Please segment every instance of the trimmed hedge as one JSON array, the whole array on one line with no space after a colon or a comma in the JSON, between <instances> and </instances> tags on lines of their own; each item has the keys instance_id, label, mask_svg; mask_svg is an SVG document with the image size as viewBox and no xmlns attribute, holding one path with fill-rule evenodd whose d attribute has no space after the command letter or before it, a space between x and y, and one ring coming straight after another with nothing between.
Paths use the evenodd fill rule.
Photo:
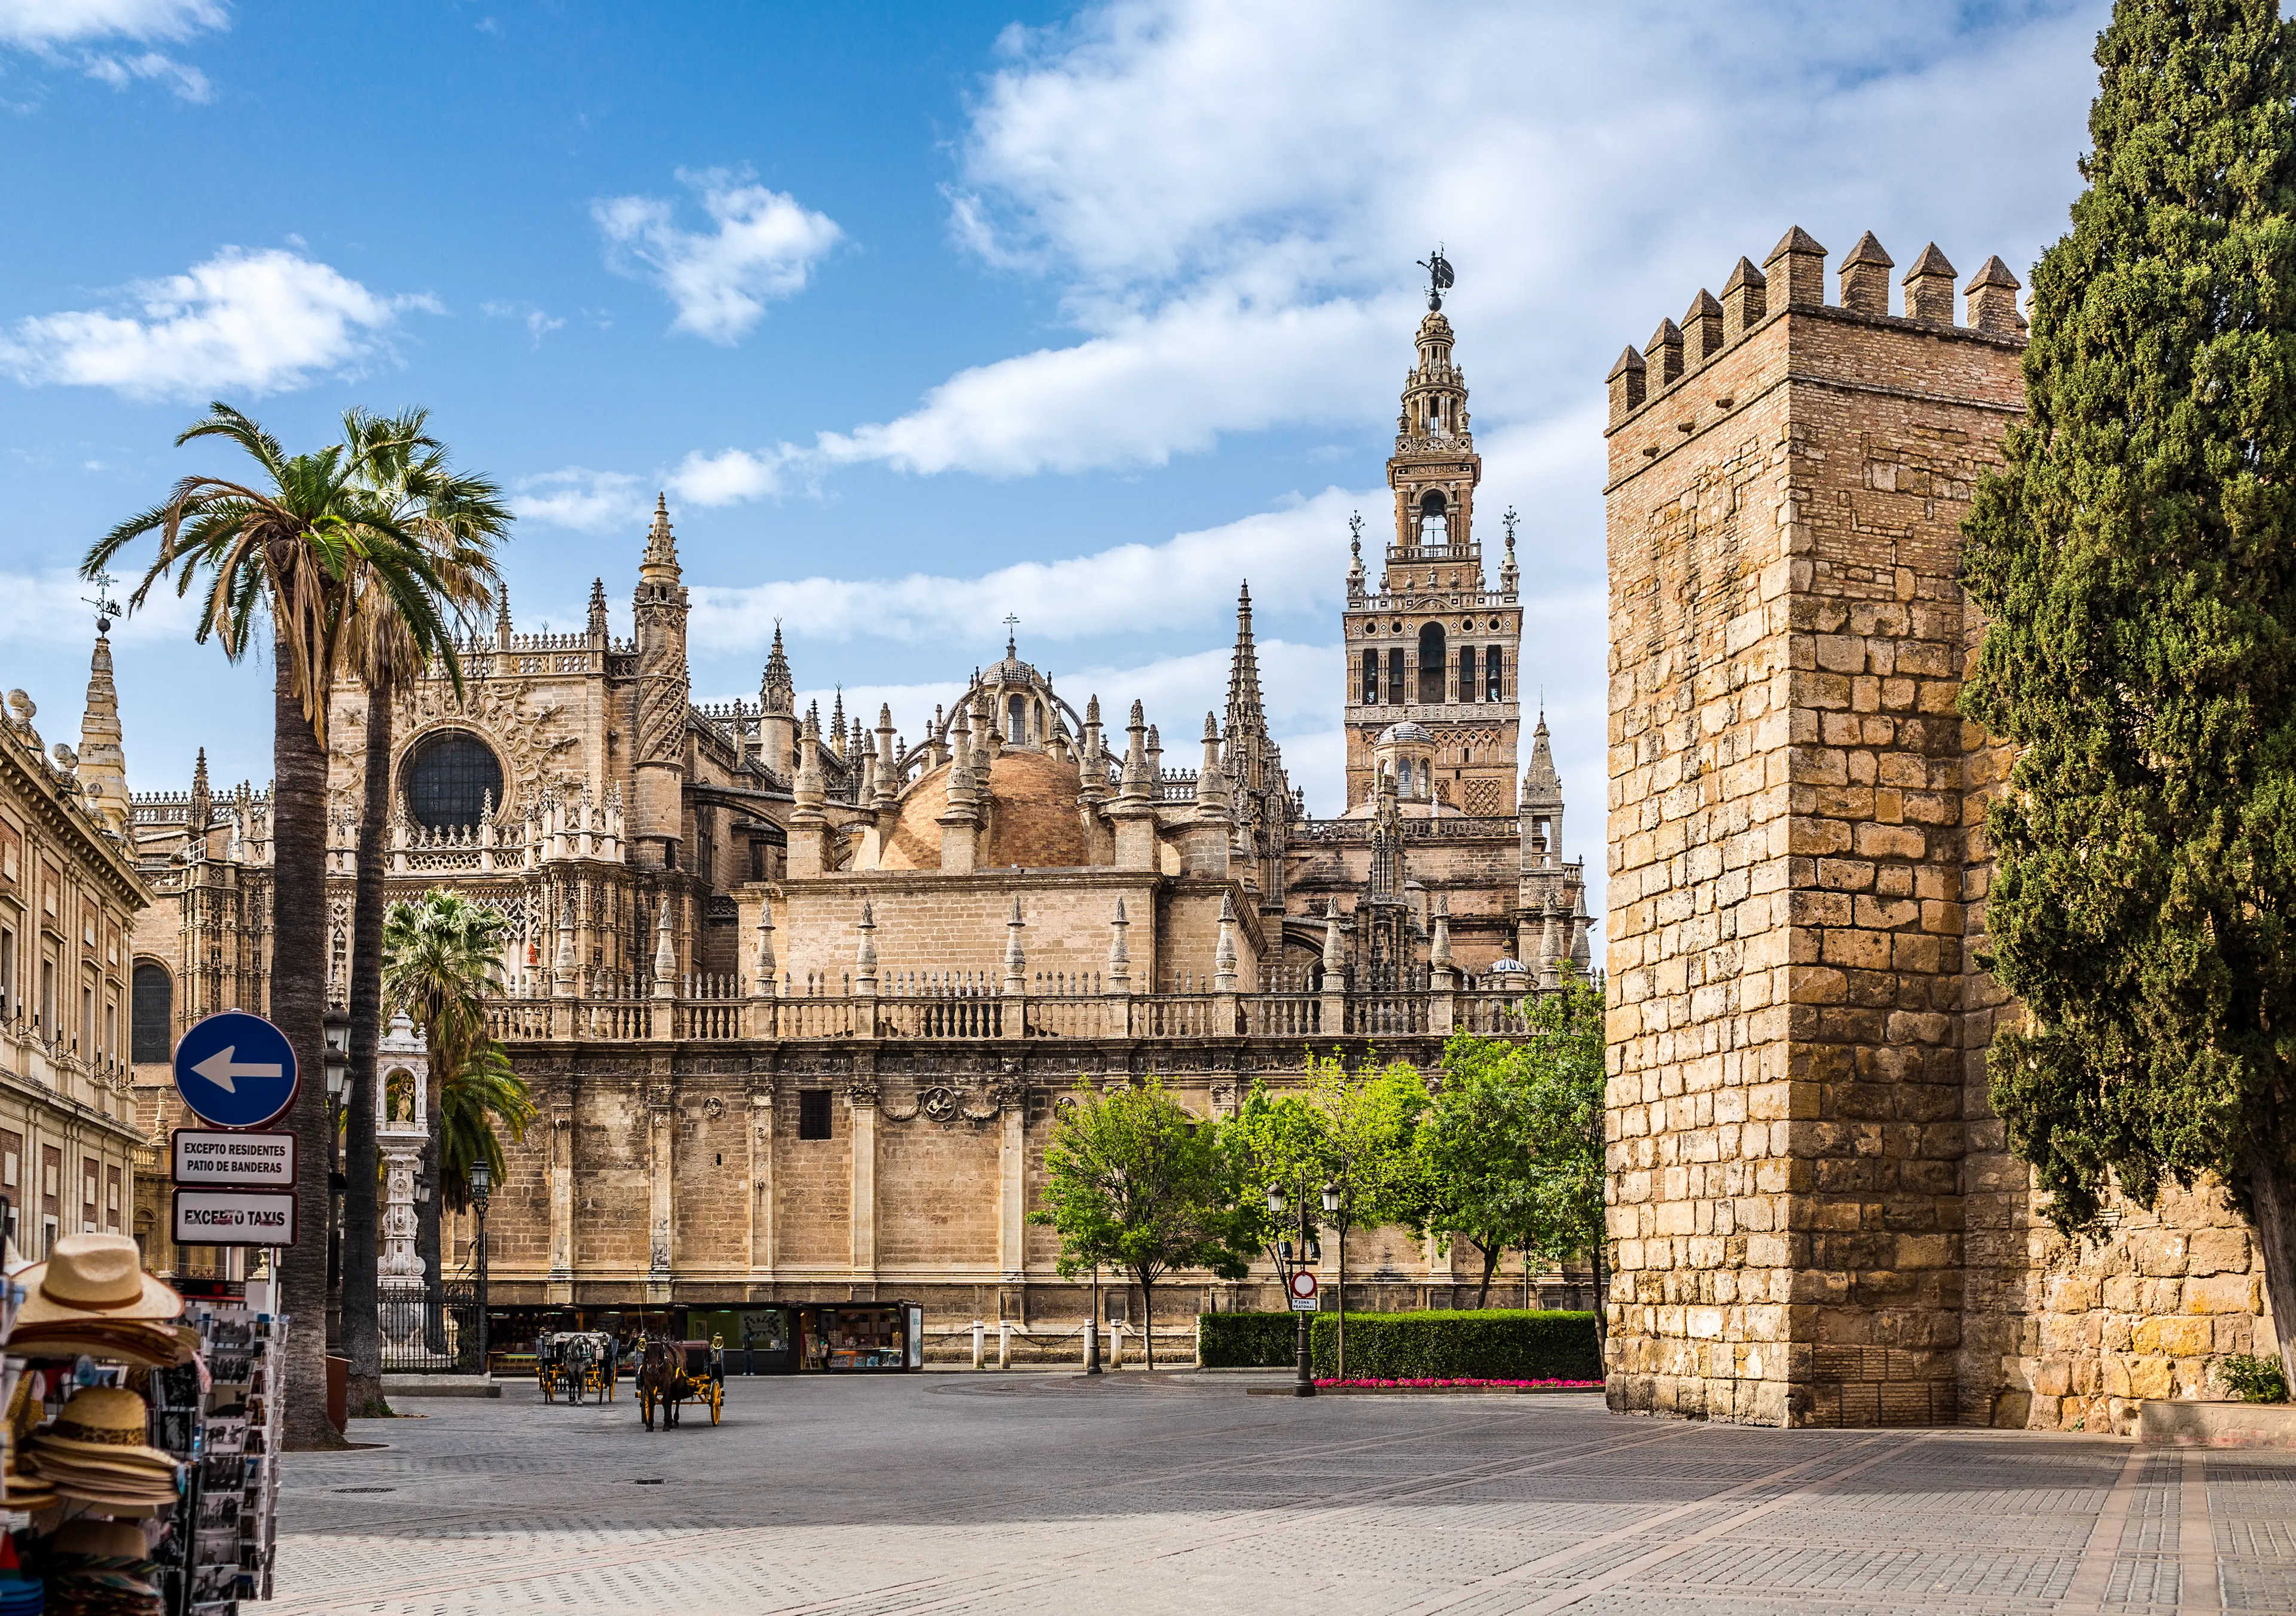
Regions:
<instances>
[{"instance_id":1,"label":"trimmed hedge","mask_svg":"<svg viewBox=\"0 0 2296 1616\"><path fill-rule=\"evenodd\" d=\"M1203 1314L1198 1316L1200 1365L1205 1367L1280 1367L1296 1364L1297 1352L1295 1317L1288 1311Z\"/></svg>"},{"instance_id":2,"label":"trimmed hedge","mask_svg":"<svg viewBox=\"0 0 2296 1616\"><path fill-rule=\"evenodd\" d=\"M1490 1309L1352 1314L1348 1317L1348 1370L1350 1376L1390 1379L1432 1378L1602 1380L1603 1370L1593 1312ZM1201 1315L1201 1364L1207 1367L1287 1367L1296 1363L1296 1327L1289 1312ZM1331 1378L1338 1370L1338 1319L1334 1315L1317 1314L1312 1327L1312 1357L1316 1374Z\"/></svg>"}]
</instances>

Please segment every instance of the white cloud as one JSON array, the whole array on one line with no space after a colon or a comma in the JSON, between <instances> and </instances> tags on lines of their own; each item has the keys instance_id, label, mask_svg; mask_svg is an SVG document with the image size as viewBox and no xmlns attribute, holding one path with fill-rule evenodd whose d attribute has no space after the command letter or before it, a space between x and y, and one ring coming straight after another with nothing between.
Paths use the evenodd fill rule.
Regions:
<instances>
[{"instance_id":1,"label":"white cloud","mask_svg":"<svg viewBox=\"0 0 2296 1616\"><path fill-rule=\"evenodd\" d=\"M1233 609L1240 582L1250 579L1258 605L1275 610L1312 609L1337 604L1346 570L1346 519L1350 511L1384 496L1328 489L1308 500L1157 544L1126 544L1082 557L1015 563L972 578L914 573L892 578L857 579L817 576L740 587L691 584L690 641L698 652L713 655L763 650L779 617L786 632L830 642L867 637L952 644L981 644L1008 612L1021 617L1022 636L1035 642L1068 642L1095 636L1201 627Z\"/></svg>"},{"instance_id":2,"label":"white cloud","mask_svg":"<svg viewBox=\"0 0 2296 1616\"><path fill-rule=\"evenodd\" d=\"M106 37L182 39L200 30L228 27L228 11L216 0L0 0L0 42L34 47Z\"/></svg>"},{"instance_id":3,"label":"white cloud","mask_svg":"<svg viewBox=\"0 0 2296 1616\"><path fill-rule=\"evenodd\" d=\"M487 301L480 304L480 314L487 318L512 320L523 324L529 332L530 347L538 348L542 338L549 332L564 328L566 322L562 317L556 317L529 303L512 301Z\"/></svg>"},{"instance_id":4,"label":"white cloud","mask_svg":"<svg viewBox=\"0 0 2296 1616\"><path fill-rule=\"evenodd\" d=\"M92 644L95 611L88 603L96 589L70 570L56 570L35 573L0 570L0 644L78 649L83 655ZM190 641L197 619L198 590L189 601L178 597L170 580L155 583L142 609L115 623L110 636L116 646ZM140 570L127 571L127 563L148 562L150 549L123 556L121 575L111 593L123 602L143 575ZM81 682L74 696L85 690L85 661L78 664ZM0 679L20 679L21 674L5 674ZM79 710L75 705L71 715L76 724Z\"/></svg>"},{"instance_id":5,"label":"white cloud","mask_svg":"<svg viewBox=\"0 0 2296 1616\"><path fill-rule=\"evenodd\" d=\"M594 533L644 523L652 508L640 479L626 473L570 467L520 480L514 487L511 507L517 517Z\"/></svg>"},{"instance_id":6,"label":"white cloud","mask_svg":"<svg viewBox=\"0 0 2296 1616\"><path fill-rule=\"evenodd\" d=\"M2101 0L2038 0L1981 16L1952 7L1837 8L1813 0L1698 12L1650 0L1603 7L1474 0L1445 9L1440 72L1429 71L1421 12L1362 0L1315 6L1214 0L1115 0L1054 29L1011 31L1013 59L979 94L952 194L952 234L990 262L1048 277L1081 340L962 371L895 420L821 435L811 460L1001 475L1158 463L1230 433L1380 413L1406 357L1417 260L1440 238L1463 276L1452 306L1486 422L1523 417L1596 390L1611 355L1798 219L1843 245L1869 226L1908 251L1942 230L1971 267L1994 250L2022 264L2055 232L2074 177ZM1987 152L1980 164L1906 162L1906 152ZM1656 39L1669 64L1662 92L1646 68Z\"/></svg>"},{"instance_id":7,"label":"white cloud","mask_svg":"<svg viewBox=\"0 0 2296 1616\"><path fill-rule=\"evenodd\" d=\"M156 52L146 52L129 58L92 53L82 61L86 74L121 90L138 79L163 81L180 100L201 104L212 100L212 85L201 70Z\"/></svg>"},{"instance_id":8,"label":"white cloud","mask_svg":"<svg viewBox=\"0 0 2296 1616\"><path fill-rule=\"evenodd\" d=\"M752 451L729 449L716 455L691 452L668 477L668 488L685 502L710 508L777 495L783 488L783 469L791 456L784 450Z\"/></svg>"},{"instance_id":9,"label":"white cloud","mask_svg":"<svg viewBox=\"0 0 2296 1616\"><path fill-rule=\"evenodd\" d=\"M227 249L186 273L135 284L130 312L80 311L24 318L0 338L0 365L24 384L98 385L135 398L205 398L223 390L264 393L306 386L314 372L341 372L378 353L406 309L439 309L430 298L379 295L326 265L290 251Z\"/></svg>"},{"instance_id":10,"label":"white cloud","mask_svg":"<svg viewBox=\"0 0 2296 1616\"><path fill-rule=\"evenodd\" d=\"M677 312L672 326L721 344L733 345L762 318L767 301L792 296L805 286L814 264L841 239L841 230L826 215L802 208L792 196L748 182L746 174L715 168L700 171L678 170L677 178L697 193L715 228L708 233L689 232L676 226L672 200L642 195L602 199L592 203L593 217L609 243L607 264L618 273L651 282L667 292Z\"/></svg>"}]
</instances>

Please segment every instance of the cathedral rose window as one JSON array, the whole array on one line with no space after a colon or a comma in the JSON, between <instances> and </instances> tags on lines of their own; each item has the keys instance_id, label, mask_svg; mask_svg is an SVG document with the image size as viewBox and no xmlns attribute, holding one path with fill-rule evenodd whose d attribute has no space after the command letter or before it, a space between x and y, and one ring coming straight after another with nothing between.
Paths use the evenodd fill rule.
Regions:
<instances>
[{"instance_id":1,"label":"cathedral rose window","mask_svg":"<svg viewBox=\"0 0 2296 1616\"><path fill-rule=\"evenodd\" d=\"M469 732L445 729L419 741L405 766L403 790L410 816L416 824L430 829L474 829L480 824L488 797L497 809L503 803L503 772L492 750Z\"/></svg>"}]
</instances>

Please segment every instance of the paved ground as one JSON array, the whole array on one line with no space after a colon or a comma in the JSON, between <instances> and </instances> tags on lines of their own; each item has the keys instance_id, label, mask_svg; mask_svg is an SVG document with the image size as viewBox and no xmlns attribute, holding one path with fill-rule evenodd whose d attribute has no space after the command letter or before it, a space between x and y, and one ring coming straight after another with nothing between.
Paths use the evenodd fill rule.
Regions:
<instances>
[{"instance_id":1,"label":"paved ground","mask_svg":"<svg viewBox=\"0 0 2296 1616\"><path fill-rule=\"evenodd\" d=\"M1958 1431L1787 1432L1611 1417L1594 1397L1283 1399L1246 1396L1242 1378L937 1374L870 1379L736 1380L724 1424L645 1433L632 1406L545 1407L519 1387L500 1401L423 1401L424 1419L359 1423L353 1435L387 1448L287 1459L275 1616L337 1612L433 1616L537 1611L685 1616L951 1612L1144 1616L1155 1612L1711 1612L1874 1616L1889 1613L2296 1612L2296 1455L2162 1453L2110 1440Z\"/></svg>"}]
</instances>

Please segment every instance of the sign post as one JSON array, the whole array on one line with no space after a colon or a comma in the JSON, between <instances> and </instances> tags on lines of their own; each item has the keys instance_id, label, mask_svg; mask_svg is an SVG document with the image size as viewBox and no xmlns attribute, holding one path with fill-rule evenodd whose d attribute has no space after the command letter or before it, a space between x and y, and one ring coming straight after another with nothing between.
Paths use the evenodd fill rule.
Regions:
<instances>
[{"instance_id":1,"label":"sign post","mask_svg":"<svg viewBox=\"0 0 2296 1616\"><path fill-rule=\"evenodd\" d=\"M291 1131L259 1131L291 1110L300 1083L293 1046L276 1026L261 1017L234 1009L204 1018L189 1029L176 1047L173 1063L176 1086L188 1108L211 1128L176 1129L171 1136L172 1235L177 1244L282 1247L297 1243L296 1141Z\"/></svg>"},{"instance_id":2,"label":"sign post","mask_svg":"<svg viewBox=\"0 0 2296 1616\"><path fill-rule=\"evenodd\" d=\"M1318 1282L1315 1273L1304 1267L1293 1269L1287 1284L1291 1311L1304 1313L1319 1311Z\"/></svg>"}]
</instances>

